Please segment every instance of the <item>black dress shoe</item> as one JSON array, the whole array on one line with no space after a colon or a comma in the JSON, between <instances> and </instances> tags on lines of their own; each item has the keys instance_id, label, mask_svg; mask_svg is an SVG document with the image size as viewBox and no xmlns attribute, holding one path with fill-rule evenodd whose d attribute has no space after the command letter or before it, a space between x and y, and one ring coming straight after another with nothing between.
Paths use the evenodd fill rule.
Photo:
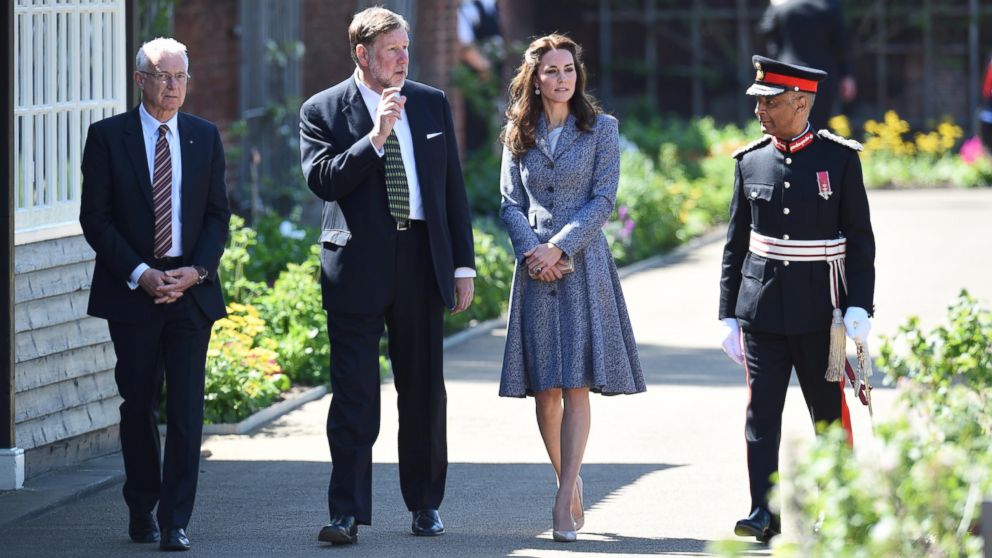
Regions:
<instances>
[{"instance_id":1,"label":"black dress shoe","mask_svg":"<svg viewBox=\"0 0 992 558\"><path fill-rule=\"evenodd\" d=\"M444 526L436 509L426 509L412 512L412 523L411 530L414 535L419 536L436 536L444 534Z\"/></svg>"},{"instance_id":2,"label":"black dress shoe","mask_svg":"<svg viewBox=\"0 0 992 558\"><path fill-rule=\"evenodd\" d=\"M151 543L158 542L160 538L160 532L152 513L139 513L131 512L129 518L128 534L133 542L138 543Z\"/></svg>"},{"instance_id":3,"label":"black dress shoe","mask_svg":"<svg viewBox=\"0 0 992 558\"><path fill-rule=\"evenodd\" d=\"M162 539L160 542L160 549L166 551L187 551L191 548L189 540L183 528L169 528L163 530Z\"/></svg>"},{"instance_id":4,"label":"black dress shoe","mask_svg":"<svg viewBox=\"0 0 992 558\"><path fill-rule=\"evenodd\" d=\"M322 542L328 542L335 545L342 544L353 544L357 542L357 524L354 516L346 515L333 515L329 524L325 525L320 531L318 535L318 540Z\"/></svg>"},{"instance_id":5,"label":"black dress shoe","mask_svg":"<svg viewBox=\"0 0 992 558\"><path fill-rule=\"evenodd\" d=\"M753 536L759 541L765 543L769 542L773 537L781 533L780 520L764 508L756 507L752 512L748 518L740 520L736 523L734 533L739 536Z\"/></svg>"}]
</instances>

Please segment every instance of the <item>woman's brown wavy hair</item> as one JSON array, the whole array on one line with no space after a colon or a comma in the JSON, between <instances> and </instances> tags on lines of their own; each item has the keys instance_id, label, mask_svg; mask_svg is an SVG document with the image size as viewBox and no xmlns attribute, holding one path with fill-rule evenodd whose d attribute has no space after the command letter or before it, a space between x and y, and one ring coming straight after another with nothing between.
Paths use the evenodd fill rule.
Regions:
<instances>
[{"instance_id":1,"label":"woman's brown wavy hair","mask_svg":"<svg viewBox=\"0 0 992 558\"><path fill-rule=\"evenodd\" d=\"M551 34L536 39L530 44L524 54L523 60L509 86L509 102L506 114L507 121L500 135L500 141L509 148L514 157L520 157L536 145L536 131L538 122L544 112L540 96L534 94L536 79L542 57L551 50L562 49L569 51L573 57L577 74L574 94L568 102L570 113L575 116L578 129L585 132L590 131L595 123L596 117L601 111L595 100L586 92L587 74L582 58L582 47L569 37L559 34Z\"/></svg>"}]
</instances>

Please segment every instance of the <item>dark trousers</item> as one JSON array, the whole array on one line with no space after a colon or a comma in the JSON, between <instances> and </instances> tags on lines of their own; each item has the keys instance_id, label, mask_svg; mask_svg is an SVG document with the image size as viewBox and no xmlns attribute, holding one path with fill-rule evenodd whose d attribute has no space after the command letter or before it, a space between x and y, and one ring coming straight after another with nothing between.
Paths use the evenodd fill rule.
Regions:
<instances>
[{"instance_id":1,"label":"dark trousers","mask_svg":"<svg viewBox=\"0 0 992 558\"><path fill-rule=\"evenodd\" d=\"M203 414L205 362L212 324L187 294L174 303L165 306L143 323L108 322L117 359L115 378L123 402L120 406L120 434L126 477L123 489L124 498L132 513L149 513L158 505L157 518L162 527L186 527L191 516L198 478ZM164 462L160 462L161 451L158 421L163 375L167 386L167 432Z\"/></svg>"},{"instance_id":2,"label":"dark trousers","mask_svg":"<svg viewBox=\"0 0 992 558\"><path fill-rule=\"evenodd\" d=\"M771 475L777 472L781 434L782 414L792 369L795 368L804 398L814 424L837 422L847 413L842 384L825 380L829 349L829 331L797 335L784 335L744 331L745 362L749 393L745 431L752 510L758 506L768 510L768 493L771 487Z\"/></svg>"},{"instance_id":3,"label":"dark trousers","mask_svg":"<svg viewBox=\"0 0 992 558\"><path fill-rule=\"evenodd\" d=\"M444 494L447 466L446 427L446 395L443 378L443 305L434 276L425 225L419 222L408 230L397 232L396 269L392 286L392 301L382 314L328 313L328 332L331 346L330 369L332 396L327 423L327 434L333 464L328 493L330 514L354 515L358 524L371 524L372 467L372 447L378 435L380 420L379 342L385 326L389 332L389 353L398 397L400 486L406 505L411 511L439 507Z\"/></svg>"}]
</instances>

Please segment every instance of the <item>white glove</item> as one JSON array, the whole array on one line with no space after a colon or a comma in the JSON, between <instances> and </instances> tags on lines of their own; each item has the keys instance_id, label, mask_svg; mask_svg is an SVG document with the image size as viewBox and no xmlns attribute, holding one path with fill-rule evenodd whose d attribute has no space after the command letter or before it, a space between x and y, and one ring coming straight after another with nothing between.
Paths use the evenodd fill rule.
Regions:
<instances>
[{"instance_id":1,"label":"white glove","mask_svg":"<svg viewBox=\"0 0 992 558\"><path fill-rule=\"evenodd\" d=\"M847 336L853 340L863 344L866 340L871 328L871 323L866 310L859 307L851 307L847 308L844 318L844 322Z\"/></svg>"},{"instance_id":2,"label":"white glove","mask_svg":"<svg viewBox=\"0 0 992 558\"><path fill-rule=\"evenodd\" d=\"M722 343L722 347L725 353L735 362L741 366L744 362L744 355L740 328L738 322L735 318L725 318L722 320L725 337Z\"/></svg>"}]
</instances>

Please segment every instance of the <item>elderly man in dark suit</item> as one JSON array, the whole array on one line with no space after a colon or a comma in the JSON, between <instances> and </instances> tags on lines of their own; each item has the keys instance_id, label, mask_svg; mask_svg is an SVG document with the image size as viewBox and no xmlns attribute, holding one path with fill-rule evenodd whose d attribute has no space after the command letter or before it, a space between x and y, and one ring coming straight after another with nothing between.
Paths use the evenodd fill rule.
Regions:
<instances>
[{"instance_id":1,"label":"elderly man in dark suit","mask_svg":"<svg viewBox=\"0 0 992 558\"><path fill-rule=\"evenodd\" d=\"M134 79L143 99L138 108L93 124L89 129L82 164L83 178L80 221L85 237L96 253L88 314L107 319L117 359L115 378L122 399L120 432L126 475L123 493L130 512L129 535L134 542L159 542L162 550L190 550L185 529L192 513L199 467L206 356L212 323L226 312L216 271L226 243L230 213L226 196L224 152L219 132L212 123L179 111L185 98L189 64L185 46L175 40L160 38L144 44L138 52ZM164 465L160 465L158 412L163 376L167 383L167 435ZM157 504L157 524L151 513Z\"/></svg>"},{"instance_id":2,"label":"elderly man in dark suit","mask_svg":"<svg viewBox=\"0 0 992 558\"><path fill-rule=\"evenodd\" d=\"M439 535L444 533L438 510L443 497L447 465L446 432L446 399L442 369L442 327L444 306L457 313L469 307L473 296L474 256L471 223L448 100L442 91L406 79L409 41L407 23L401 16L383 8L370 8L356 15L349 26L350 53L357 66L355 73L341 83L310 98L301 109L301 165L309 188L324 201L321 240L322 291L331 348L330 376L333 394L326 428L333 464L328 496L331 521L317 535L320 541L342 544L357 542L357 525L371 523L371 457L380 422L379 341L385 327L389 328L389 352L398 394L400 483L405 503L413 515L413 535Z\"/></svg>"}]
</instances>

